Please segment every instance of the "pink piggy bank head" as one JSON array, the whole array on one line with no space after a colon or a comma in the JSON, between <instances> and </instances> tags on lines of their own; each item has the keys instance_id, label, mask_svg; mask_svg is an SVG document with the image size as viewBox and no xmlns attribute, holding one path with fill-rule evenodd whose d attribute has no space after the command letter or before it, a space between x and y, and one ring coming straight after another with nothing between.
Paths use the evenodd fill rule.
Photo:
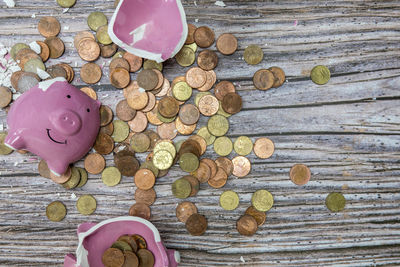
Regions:
<instances>
[{"instance_id":1,"label":"pink piggy bank head","mask_svg":"<svg viewBox=\"0 0 400 267\"><path fill-rule=\"evenodd\" d=\"M5 144L14 149L24 149L38 155L46 161L51 171L57 174L63 174L67 169L69 164L80 159L89 151L93 144L99 131L100 123L100 117L99 112L100 102L92 99L84 93L75 87L71 85L63 78L54 78L40 83L19 97L12 105L8 114L7 120L9 128L8 135L5 140Z\"/></svg>"}]
</instances>

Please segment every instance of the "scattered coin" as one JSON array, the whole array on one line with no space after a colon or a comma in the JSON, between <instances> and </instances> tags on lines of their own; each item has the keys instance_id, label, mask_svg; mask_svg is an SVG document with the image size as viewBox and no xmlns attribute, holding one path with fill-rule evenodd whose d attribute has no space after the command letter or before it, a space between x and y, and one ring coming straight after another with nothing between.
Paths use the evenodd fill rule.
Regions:
<instances>
[{"instance_id":1,"label":"scattered coin","mask_svg":"<svg viewBox=\"0 0 400 267\"><path fill-rule=\"evenodd\" d=\"M199 164L199 160L197 156L195 154L191 153L185 153L181 155L179 159L179 165L182 170L189 173L194 171L198 168Z\"/></svg>"},{"instance_id":2,"label":"scattered coin","mask_svg":"<svg viewBox=\"0 0 400 267\"><path fill-rule=\"evenodd\" d=\"M74 46L77 50L80 42L80 41L86 38L88 38L94 41L95 41L95 36L89 31L81 31L77 33L74 38Z\"/></svg>"},{"instance_id":3,"label":"scattered coin","mask_svg":"<svg viewBox=\"0 0 400 267\"><path fill-rule=\"evenodd\" d=\"M89 27L89 28L96 32L98 29L100 27L107 24L108 22L107 17L101 12L93 12L88 16L87 23Z\"/></svg>"},{"instance_id":4,"label":"scattered coin","mask_svg":"<svg viewBox=\"0 0 400 267\"><path fill-rule=\"evenodd\" d=\"M179 111L179 106L176 100L172 97L165 97L161 99L158 105L158 110L161 115L168 118L171 118L177 115Z\"/></svg>"},{"instance_id":5,"label":"scattered coin","mask_svg":"<svg viewBox=\"0 0 400 267\"><path fill-rule=\"evenodd\" d=\"M97 42L93 40L90 38L84 38L79 42L77 50L79 55L83 60L88 61L95 61L100 55L100 47ZM51 51L51 47L49 45L50 49Z\"/></svg>"},{"instance_id":6,"label":"scattered coin","mask_svg":"<svg viewBox=\"0 0 400 267\"><path fill-rule=\"evenodd\" d=\"M99 43L104 45L108 45L112 44L112 41L109 35L108 34L108 25L104 25L99 27L96 33L96 37Z\"/></svg>"},{"instance_id":7,"label":"scattered coin","mask_svg":"<svg viewBox=\"0 0 400 267\"><path fill-rule=\"evenodd\" d=\"M137 133L133 135L130 141L130 144L132 148L134 151L139 153L147 151L150 146L151 141L149 137L144 133Z\"/></svg>"},{"instance_id":8,"label":"scattered coin","mask_svg":"<svg viewBox=\"0 0 400 267\"><path fill-rule=\"evenodd\" d=\"M195 236L199 236L205 233L208 224L206 217L197 213L194 213L187 219L185 225L187 230L191 235Z\"/></svg>"},{"instance_id":9,"label":"scattered coin","mask_svg":"<svg viewBox=\"0 0 400 267\"><path fill-rule=\"evenodd\" d=\"M258 226L259 226L263 225L266 219L266 212L259 211L252 206L250 206L245 212L245 214L250 215L256 220Z\"/></svg>"},{"instance_id":10,"label":"scattered coin","mask_svg":"<svg viewBox=\"0 0 400 267\"><path fill-rule=\"evenodd\" d=\"M199 111L205 116L210 116L214 115L218 112L219 104L217 98L212 95L206 95L202 97L201 97L198 104L199 108Z\"/></svg>"},{"instance_id":11,"label":"scattered coin","mask_svg":"<svg viewBox=\"0 0 400 267\"><path fill-rule=\"evenodd\" d=\"M153 267L155 262L154 256L150 250L144 249L140 249L137 251L137 255L139 259L140 265L138 266L143 267Z\"/></svg>"},{"instance_id":12,"label":"scattered coin","mask_svg":"<svg viewBox=\"0 0 400 267\"><path fill-rule=\"evenodd\" d=\"M189 99L191 97L192 93L192 89L186 82L182 81L177 83L172 87L172 91L173 95L177 100L181 101L185 101Z\"/></svg>"},{"instance_id":13,"label":"scattered coin","mask_svg":"<svg viewBox=\"0 0 400 267\"><path fill-rule=\"evenodd\" d=\"M237 221L236 226L236 227L238 231L241 235L251 236L257 231L258 227L256 220L252 216L248 215L244 215Z\"/></svg>"},{"instance_id":14,"label":"scattered coin","mask_svg":"<svg viewBox=\"0 0 400 267\"><path fill-rule=\"evenodd\" d=\"M175 122L171 122L169 123L164 123L158 126L157 127L157 132L162 139L170 139L170 140L174 139L177 135L177 130L175 126Z\"/></svg>"},{"instance_id":15,"label":"scattered coin","mask_svg":"<svg viewBox=\"0 0 400 267\"><path fill-rule=\"evenodd\" d=\"M71 174L71 169L69 166L66 171L64 173L60 175L56 175L55 173L51 172L50 171L50 176L51 180L59 184L62 184L66 182L70 179L72 172Z\"/></svg>"},{"instance_id":16,"label":"scattered coin","mask_svg":"<svg viewBox=\"0 0 400 267\"><path fill-rule=\"evenodd\" d=\"M327 83L330 79L331 73L330 75L330 71L326 66L320 65L316 66L311 70L311 78L313 82L319 85L323 85Z\"/></svg>"},{"instance_id":17,"label":"scattered coin","mask_svg":"<svg viewBox=\"0 0 400 267\"><path fill-rule=\"evenodd\" d=\"M234 165L233 171L233 175L234 175L240 178L243 177L245 177L251 170L251 164L249 160L246 157L242 156L236 156L236 157L232 159L233 167Z\"/></svg>"},{"instance_id":18,"label":"scattered coin","mask_svg":"<svg viewBox=\"0 0 400 267\"><path fill-rule=\"evenodd\" d=\"M198 91L200 91L204 92L210 90L212 88L216 81L216 72L215 74L214 70L208 70L210 71L205 71L206 75L206 81L204 85L200 87L197 88Z\"/></svg>"},{"instance_id":19,"label":"scattered coin","mask_svg":"<svg viewBox=\"0 0 400 267\"><path fill-rule=\"evenodd\" d=\"M264 212L270 210L273 205L274 201L272 194L268 191L263 189L260 189L253 193L251 201L254 208L260 211Z\"/></svg>"},{"instance_id":20,"label":"scattered coin","mask_svg":"<svg viewBox=\"0 0 400 267\"><path fill-rule=\"evenodd\" d=\"M41 176L45 178L50 178L50 171L46 162L43 159L39 162L38 167L38 171Z\"/></svg>"},{"instance_id":21,"label":"scattered coin","mask_svg":"<svg viewBox=\"0 0 400 267\"><path fill-rule=\"evenodd\" d=\"M10 89L6 87L2 86L0 86L0 108L4 108L8 106L10 103L12 99L12 93Z\"/></svg>"},{"instance_id":22,"label":"scattered coin","mask_svg":"<svg viewBox=\"0 0 400 267\"><path fill-rule=\"evenodd\" d=\"M193 214L197 213L197 208L195 204L193 203L188 201L184 201L184 202L179 203L176 208L176 215L177 219L181 222L186 223L187 219Z\"/></svg>"},{"instance_id":23,"label":"scattered coin","mask_svg":"<svg viewBox=\"0 0 400 267\"><path fill-rule=\"evenodd\" d=\"M198 88L204 85L206 81L207 78L206 73L205 71L198 67L192 67L194 68L190 68L186 73L185 78L188 85L193 88Z\"/></svg>"},{"instance_id":24,"label":"scattered coin","mask_svg":"<svg viewBox=\"0 0 400 267\"><path fill-rule=\"evenodd\" d=\"M239 197L237 193L233 191L229 190L225 191L220 195L220 197L219 201L221 207L226 210L233 210L237 208L239 204Z\"/></svg>"},{"instance_id":25,"label":"scattered coin","mask_svg":"<svg viewBox=\"0 0 400 267\"><path fill-rule=\"evenodd\" d=\"M90 84L94 84L100 81L102 74L101 68L95 63L87 63L83 65L80 72L80 76L83 82Z\"/></svg>"},{"instance_id":26,"label":"scattered coin","mask_svg":"<svg viewBox=\"0 0 400 267\"><path fill-rule=\"evenodd\" d=\"M147 190L143 190L139 188L137 188L135 192L135 199L137 203L143 203L149 206L153 204L155 202L156 198L156 193L153 187Z\"/></svg>"},{"instance_id":27,"label":"scattered coin","mask_svg":"<svg viewBox=\"0 0 400 267\"><path fill-rule=\"evenodd\" d=\"M181 179L177 179L172 185L172 192L175 197L182 199L184 199L190 196L192 190L191 185L189 181L183 178L179 178Z\"/></svg>"},{"instance_id":28,"label":"scattered coin","mask_svg":"<svg viewBox=\"0 0 400 267\"><path fill-rule=\"evenodd\" d=\"M80 180L80 172L75 166L71 167L71 174L70 178L66 182L62 184L63 187L67 189L72 189L76 187L79 184Z\"/></svg>"},{"instance_id":29,"label":"scattered coin","mask_svg":"<svg viewBox=\"0 0 400 267\"><path fill-rule=\"evenodd\" d=\"M271 67L267 70L269 70L273 73L274 77L274 84L271 86L275 88L282 86L286 79L285 73L281 68L274 66L276 67Z\"/></svg>"},{"instance_id":30,"label":"scattered coin","mask_svg":"<svg viewBox=\"0 0 400 267\"><path fill-rule=\"evenodd\" d=\"M213 146L214 150L217 154L221 156L225 156L229 155L232 151L233 147L232 141L228 137L224 136L222 136L215 139Z\"/></svg>"},{"instance_id":31,"label":"scattered coin","mask_svg":"<svg viewBox=\"0 0 400 267\"><path fill-rule=\"evenodd\" d=\"M133 119L134 118L136 114L136 110L132 108L131 108L126 99L124 100L122 100L117 104L116 109L116 114L118 118L124 121L128 121Z\"/></svg>"},{"instance_id":32,"label":"scattered coin","mask_svg":"<svg viewBox=\"0 0 400 267\"><path fill-rule=\"evenodd\" d=\"M271 157L273 155L275 147L274 148L274 144L270 139L263 137L261 138L260 138L255 141L253 150L257 157L264 159Z\"/></svg>"},{"instance_id":33,"label":"scattered coin","mask_svg":"<svg viewBox=\"0 0 400 267\"><path fill-rule=\"evenodd\" d=\"M101 57L105 58L109 58L113 56L117 51L118 50L118 46L116 44L112 43L108 45L99 44L100 49L100 53Z\"/></svg>"},{"instance_id":34,"label":"scattered coin","mask_svg":"<svg viewBox=\"0 0 400 267\"><path fill-rule=\"evenodd\" d=\"M76 2L76 0L57 0L58 5L59 5L64 8L71 8Z\"/></svg>"},{"instance_id":35,"label":"scattered coin","mask_svg":"<svg viewBox=\"0 0 400 267\"><path fill-rule=\"evenodd\" d=\"M54 59L57 58L61 57L61 56L64 52L65 48L64 44L60 38L52 36L53 37L47 37L44 42L48 45L50 52L50 58Z\"/></svg>"},{"instance_id":36,"label":"scattered coin","mask_svg":"<svg viewBox=\"0 0 400 267\"><path fill-rule=\"evenodd\" d=\"M118 57L111 60L109 67L110 72L116 68L122 68L128 71L130 70L130 66L128 61L125 59L121 57Z\"/></svg>"},{"instance_id":37,"label":"scattered coin","mask_svg":"<svg viewBox=\"0 0 400 267\"><path fill-rule=\"evenodd\" d=\"M235 114L239 112L242 108L242 99L240 95L236 93L229 93L224 96L221 104L224 111L230 114Z\"/></svg>"},{"instance_id":38,"label":"scattered coin","mask_svg":"<svg viewBox=\"0 0 400 267\"><path fill-rule=\"evenodd\" d=\"M195 53L191 48L187 47L184 46L176 55L175 58L177 63L182 66L185 67L192 65L195 61Z\"/></svg>"},{"instance_id":39,"label":"scattered coin","mask_svg":"<svg viewBox=\"0 0 400 267\"><path fill-rule=\"evenodd\" d=\"M199 47L206 48L210 46L214 43L215 37L214 33L209 27L205 26L200 26L202 27L198 27L194 32L193 37L194 35L194 40Z\"/></svg>"},{"instance_id":40,"label":"scattered coin","mask_svg":"<svg viewBox=\"0 0 400 267\"><path fill-rule=\"evenodd\" d=\"M128 121L128 125L130 126L131 131L138 133L144 131L146 128L148 123L146 115L143 112L137 111L135 116L132 120Z\"/></svg>"},{"instance_id":41,"label":"scattered coin","mask_svg":"<svg viewBox=\"0 0 400 267\"><path fill-rule=\"evenodd\" d=\"M107 125L107 124L111 123L111 122L113 118L113 112L111 108L109 106L105 105L101 105L100 110L100 125L103 126Z\"/></svg>"},{"instance_id":42,"label":"scattered coin","mask_svg":"<svg viewBox=\"0 0 400 267\"><path fill-rule=\"evenodd\" d=\"M99 133L93 146L93 147L96 151L97 152L104 155L111 153L114 147L114 141L111 136L108 135L103 133Z\"/></svg>"},{"instance_id":43,"label":"scattered coin","mask_svg":"<svg viewBox=\"0 0 400 267\"><path fill-rule=\"evenodd\" d=\"M103 170L102 175L101 177L104 184L108 186L114 186L120 183L121 178L121 174L119 170L115 167L108 167Z\"/></svg>"},{"instance_id":44,"label":"scattered coin","mask_svg":"<svg viewBox=\"0 0 400 267\"><path fill-rule=\"evenodd\" d=\"M255 65L260 63L262 60L264 55L262 50L259 46L255 45L249 45L244 51L243 57L246 62L247 63L251 65Z\"/></svg>"},{"instance_id":45,"label":"scattered coin","mask_svg":"<svg viewBox=\"0 0 400 267\"><path fill-rule=\"evenodd\" d=\"M138 85L142 88L148 91L151 90L155 89L158 83L158 77L157 73L150 69L143 69L142 71L138 73L137 78Z\"/></svg>"},{"instance_id":46,"label":"scattered coin","mask_svg":"<svg viewBox=\"0 0 400 267\"><path fill-rule=\"evenodd\" d=\"M174 160L172 156L168 151L164 150L160 150L155 153L154 153L152 161L153 161L154 166L160 170L164 170L169 169L172 165Z\"/></svg>"},{"instance_id":47,"label":"scattered coin","mask_svg":"<svg viewBox=\"0 0 400 267\"><path fill-rule=\"evenodd\" d=\"M215 69L218 63L218 57L216 53L210 50L204 50L198 54L197 63L200 68L206 71L209 71Z\"/></svg>"},{"instance_id":48,"label":"scattered coin","mask_svg":"<svg viewBox=\"0 0 400 267\"><path fill-rule=\"evenodd\" d=\"M106 163L104 157L98 153L92 153L87 155L84 161L84 167L86 170L88 172L92 174L98 174L102 172L105 167Z\"/></svg>"},{"instance_id":49,"label":"scattered coin","mask_svg":"<svg viewBox=\"0 0 400 267\"><path fill-rule=\"evenodd\" d=\"M129 215L131 216L135 216L143 218L147 220L149 220L151 217L151 210L149 206L143 203L136 203L132 205L129 210Z\"/></svg>"},{"instance_id":50,"label":"scattered coin","mask_svg":"<svg viewBox=\"0 0 400 267\"><path fill-rule=\"evenodd\" d=\"M195 25L188 23L188 33L187 38L185 42L185 44L190 44L194 43L194 32L196 31L197 27Z\"/></svg>"},{"instance_id":51,"label":"scattered coin","mask_svg":"<svg viewBox=\"0 0 400 267\"><path fill-rule=\"evenodd\" d=\"M265 90L269 89L273 86L275 82L275 78L273 72L269 70L265 69L259 69L253 76L253 83L256 88L260 90Z\"/></svg>"},{"instance_id":52,"label":"scattered coin","mask_svg":"<svg viewBox=\"0 0 400 267\"><path fill-rule=\"evenodd\" d=\"M50 16L46 16L41 18L38 24L38 29L40 34L45 37L54 37L58 35L60 31L61 27L59 21L54 17Z\"/></svg>"},{"instance_id":53,"label":"scattered coin","mask_svg":"<svg viewBox=\"0 0 400 267\"><path fill-rule=\"evenodd\" d=\"M65 206L62 202L58 201L53 201L55 202L51 202L46 208L46 215L48 219L54 222L58 222L64 219L65 216L67 211Z\"/></svg>"},{"instance_id":54,"label":"scattered coin","mask_svg":"<svg viewBox=\"0 0 400 267\"><path fill-rule=\"evenodd\" d=\"M228 33L223 33L225 34L220 35L217 40L216 43L216 47L221 54L226 55L230 55L234 53L237 50L238 44L236 37L232 34Z\"/></svg>"},{"instance_id":55,"label":"scattered coin","mask_svg":"<svg viewBox=\"0 0 400 267\"><path fill-rule=\"evenodd\" d=\"M199 181L196 177L189 175L187 175L182 178L185 179L190 183L191 187L191 192L189 196L189 197L194 196L197 194L200 189L200 185Z\"/></svg>"},{"instance_id":56,"label":"scattered coin","mask_svg":"<svg viewBox=\"0 0 400 267\"><path fill-rule=\"evenodd\" d=\"M79 167L75 167L79 170L80 174L80 180L77 186L75 186L79 188L83 186L87 183L88 178L88 174L85 169Z\"/></svg>"},{"instance_id":57,"label":"scattered coin","mask_svg":"<svg viewBox=\"0 0 400 267\"><path fill-rule=\"evenodd\" d=\"M302 185L307 184L311 177L311 173L310 170L306 165L302 164L296 164L291 168L290 173L290 178L293 183L297 185Z\"/></svg>"},{"instance_id":58,"label":"scattered coin","mask_svg":"<svg viewBox=\"0 0 400 267\"><path fill-rule=\"evenodd\" d=\"M208 119L207 128L210 133L215 136L222 136L226 134L228 132L229 128L229 123L227 119L224 116L220 115L214 115Z\"/></svg>"},{"instance_id":59,"label":"scattered coin","mask_svg":"<svg viewBox=\"0 0 400 267\"><path fill-rule=\"evenodd\" d=\"M110 82L114 87L119 88L123 88L127 86L130 82L130 75L128 71L122 68L114 68L110 73Z\"/></svg>"},{"instance_id":60,"label":"scattered coin","mask_svg":"<svg viewBox=\"0 0 400 267\"><path fill-rule=\"evenodd\" d=\"M345 207L346 201L343 195L344 194L342 194L338 192L333 192L327 195L325 202L326 206L330 211L334 212L338 212L342 211Z\"/></svg>"},{"instance_id":61,"label":"scattered coin","mask_svg":"<svg viewBox=\"0 0 400 267\"><path fill-rule=\"evenodd\" d=\"M250 138L246 136L239 136L235 141L233 147L234 145L234 149L237 154L243 156L250 154L253 149L253 144Z\"/></svg>"},{"instance_id":62,"label":"scattered coin","mask_svg":"<svg viewBox=\"0 0 400 267\"><path fill-rule=\"evenodd\" d=\"M132 251L132 247L126 242L122 240L118 240L114 242L111 246L111 248L115 248L119 249L124 252L128 251Z\"/></svg>"},{"instance_id":63,"label":"scattered coin","mask_svg":"<svg viewBox=\"0 0 400 267\"><path fill-rule=\"evenodd\" d=\"M206 142L206 144L207 146L213 144L216 138L216 137L209 132L207 127L205 126L198 130L197 135L201 136Z\"/></svg>"},{"instance_id":64,"label":"scattered coin","mask_svg":"<svg viewBox=\"0 0 400 267\"><path fill-rule=\"evenodd\" d=\"M139 169L136 173L134 179L134 181L137 187L143 190L148 190L154 186L155 180L155 176L153 172L151 170L143 168L144 169Z\"/></svg>"},{"instance_id":65,"label":"scattered coin","mask_svg":"<svg viewBox=\"0 0 400 267\"><path fill-rule=\"evenodd\" d=\"M218 166L216 174L209 179L208 182L209 185L214 188L219 188L223 187L226 183L228 178L228 176L224 169L219 167Z\"/></svg>"},{"instance_id":66,"label":"scattered coin","mask_svg":"<svg viewBox=\"0 0 400 267\"><path fill-rule=\"evenodd\" d=\"M128 52L126 52L123 56L124 59L128 61L130 67L129 70L131 72L135 72L139 70L142 66L143 60L141 57L134 55Z\"/></svg>"},{"instance_id":67,"label":"scattered coin","mask_svg":"<svg viewBox=\"0 0 400 267\"><path fill-rule=\"evenodd\" d=\"M122 267L124 263L125 259L123 252L119 249L115 248L109 248L103 253L102 258L102 263L103 263L105 267Z\"/></svg>"},{"instance_id":68,"label":"scattered coin","mask_svg":"<svg viewBox=\"0 0 400 267\"><path fill-rule=\"evenodd\" d=\"M162 62L158 63L156 61L147 59L143 62L143 69L147 70L150 69L156 69L160 71L164 70L163 69L163 64Z\"/></svg>"},{"instance_id":69,"label":"scattered coin","mask_svg":"<svg viewBox=\"0 0 400 267\"><path fill-rule=\"evenodd\" d=\"M92 195L87 194L80 197L79 198L76 204L76 206L79 212L84 215L89 215L93 213L96 209L97 205L96 200Z\"/></svg>"}]
</instances>

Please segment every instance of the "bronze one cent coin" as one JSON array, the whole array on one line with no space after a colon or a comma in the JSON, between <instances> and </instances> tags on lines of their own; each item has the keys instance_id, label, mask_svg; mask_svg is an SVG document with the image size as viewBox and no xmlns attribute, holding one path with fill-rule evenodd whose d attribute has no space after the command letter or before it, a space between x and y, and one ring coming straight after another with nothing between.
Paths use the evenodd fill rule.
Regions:
<instances>
[{"instance_id":1,"label":"bronze one cent coin","mask_svg":"<svg viewBox=\"0 0 400 267\"><path fill-rule=\"evenodd\" d=\"M194 40L199 47L206 48L210 46L214 43L215 38L215 34L214 33L209 27L205 26L201 26L196 29L194 33Z\"/></svg>"},{"instance_id":2,"label":"bronze one cent coin","mask_svg":"<svg viewBox=\"0 0 400 267\"><path fill-rule=\"evenodd\" d=\"M171 96L166 96L168 97L163 97L159 102L157 106L158 108L158 112L164 117L168 118L172 118L176 116L178 114L179 110L179 105L175 98Z\"/></svg>"},{"instance_id":3,"label":"bronze one cent coin","mask_svg":"<svg viewBox=\"0 0 400 267\"><path fill-rule=\"evenodd\" d=\"M144 203L136 203L131 206L129 210L129 215L131 216L135 216L143 218L147 220L149 220L151 216L151 211L149 206Z\"/></svg>"},{"instance_id":4,"label":"bronze one cent coin","mask_svg":"<svg viewBox=\"0 0 400 267\"><path fill-rule=\"evenodd\" d=\"M197 63L200 68L207 71L214 70L218 63L218 57L216 53L210 50L204 50L198 54Z\"/></svg>"},{"instance_id":5,"label":"bronze one cent coin","mask_svg":"<svg viewBox=\"0 0 400 267\"><path fill-rule=\"evenodd\" d=\"M153 204L155 202L156 198L156 193L153 187L147 190L143 190L139 188L137 188L135 192L135 199L137 203L143 203L149 206Z\"/></svg>"},{"instance_id":6,"label":"bronze one cent coin","mask_svg":"<svg viewBox=\"0 0 400 267\"><path fill-rule=\"evenodd\" d=\"M41 18L38 24L38 29L40 34L45 37L54 37L58 35L60 31L61 27L59 21L54 17L50 16L46 16Z\"/></svg>"},{"instance_id":7,"label":"bronze one cent coin","mask_svg":"<svg viewBox=\"0 0 400 267\"><path fill-rule=\"evenodd\" d=\"M273 73L274 77L274 84L271 86L275 88L277 87L280 87L285 82L286 78L285 73L281 68L277 67L271 67L267 70L269 70Z\"/></svg>"},{"instance_id":8,"label":"bronze one cent coin","mask_svg":"<svg viewBox=\"0 0 400 267\"><path fill-rule=\"evenodd\" d=\"M238 42L236 38L233 34L225 33L218 37L216 44L216 47L221 54L226 55L230 55L234 53L237 49L238 45Z\"/></svg>"},{"instance_id":9,"label":"bronze one cent coin","mask_svg":"<svg viewBox=\"0 0 400 267\"><path fill-rule=\"evenodd\" d=\"M205 233L208 224L206 217L197 213L194 213L187 219L185 225L187 230L190 234L195 236L199 236Z\"/></svg>"},{"instance_id":10,"label":"bronze one cent coin","mask_svg":"<svg viewBox=\"0 0 400 267\"><path fill-rule=\"evenodd\" d=\"M188 33L187 38L185 42L185 44L190 44L194 43L194 32L196 31L197 27L195 25L188 23Z\"/></svg>"},{"instance_id":11,"label":"bronze one cent coin","mask_svg":"<svg viewBox=\"0 0 400 267\"><path fill-rule=\"evenodd\" d=\"M293 183L297 185L302 185L307 184L311 177L311 173L310 170L306 165L302 164L296 164L291 168L290 173L290 178Z\"/></svg>"},{"instance_id":12,"label":"bronze one cent coin","mask_svg":"<svg viewBox=\"0 0 400 267\"><path fill-rule=\"evenodd\" d=\"M229 93L224 96L221 104L224 111L230 114L235 114L239 112L242 108L242 100L241 96L236 93Z\"/></svg>"},{"instance_id":13,"label":"bronze one cent coin","mask_svg":"<svg viewBox=\"0 0 400 267\"><path fill-rule=\"evenodd\" d=\"M90 84L94 84L100 81L102 74L101 67L94 63L87 63L83 65L80 72L80 76L83 82Z\"/></svg>"},{"instance_id":14,"label":"bronze one cent coin","mask_svg":"<svg viewBox=\"0 0 400 267\"><path fill-rule=\"evenodd\" d=\"M229 81L222 81L217 84L216 85L214 89L215 96L218 100L222 101L224 96L229 93L235 93L236 91L235 87L233 83Z\"/></svg>"},{"instance_id":15,"label":"bronze one cent coin","mask_svg":"<svg viewBox=\"0 0 400 267\"><path fill-rule=\"evenodd\" d=\"M273 74L270 70L264 69L259 69L253 76L253 83L256 88L260 90L267 90L271 88L274 84L275 80L275 78Z\"/></svg>"},{"instance_id":16,"label":"bronze one cent coin","mask_svg":"<svg viewBox=\"0 0 400 267\"><path fill-rule=\"evenodd\" d=\"M199 120L200 114L199 110L195 105L191 104L184 104L180 109L179 113L179 117L182 122L183 123L187 125L191 125L196 123Z\"/></svg>"},{"instance_id":17,"label":"bronze one cent coin","mask_svg":"<svg viewBox=\"0 0 400 267\"><path fill-rule=\"evenodd\" d=\"M124 100L119 101L116 107L116 114L118 118L124 121L128 121L133 119L134 118L136 114L136 110L130 107L126 99Z\"/></svg>"},{"instance_id":18,"label":"bronze one cent coin","mask_svg":"<svg viewBox=\"0 0 400 267\"><path fill-rule=\"evenodd\" d=\"M270 139L263 137L261 137L256 140L254 144L253 150L257 157L264 159L271 157L273 155L275 147L274 148L274 144Z\"/></svg>"},{"instance_id":19,"label":"bronze one cent coin","mask_svg":"<svg viewBox=\"0 0 400 267\"><path fill-rule=\"evenodd\" d=\"M97 137L93 147L96 151L97 152L104 155L108 154L112 152L114 147L114 141L111 136L108 135L103 133L99 133Z\"/></svg>"},{"instance_id":20,"label":"bronze one cent coin","mask_svg":"<svg viewBox=\"0 0 400 267\"><path fill-rule=\"evenodd\" d=\"M137 81L139 86L147 91L155 89L159 81L158 80L158 76L156 72L155 72L151 69L143 69L137 76Z\"/></svg>"},{"instance_id":21,"label":"bronze one cent coin","mask_svg":"<svg viewBox=\"0 0 400 267\"><path fill-rule=\"evenodd\" d=\"M51 36L52 37L47 37L44 42L48 45L50 52L50 58L54 58L53 59L61 57L61 56L64 52L65 48L64 44L61 39L57 37Z\"/></svg>"},{"instance_id":22,"label":"bronze one cent coin","mask_svg":"<svg viewBox=\"0 0 400 267\"><path fill-rule=\"evenodd\" d=\"M257 231L258 227L258 226L257 222L253 216L249 215L245 214L247 215L243 215L238 221L237 220L236 227L238 231L241 235L251 236Z\"/></svg>"},{"instance_id":23,"label":"bronze one cent coin","mask_svg":"<svg viewBox=\"0 0 400 267\"><path fill-rule=\"evenodd\" d=\"M197 208L195 204L193 203L188 201L184 201L184 202L179 203L176 208L176 215L177 219L181 222L186 223L187 219L193 214L197 213Z\"/></svg>"},{"instance_id":24,"label":"bronze one cent coin","mask_svg":"<svg viewBox=\"0 0 400 267\"><path fill-rule=\"evenodd\" d=\"M103 263L105 267L122 267L124 263L125 259L124 255L122 251L116 248L109 248L103 253L102 258L102 263Z\"/></svg>"},{"instance_id":25,"label":"bronze one cent coin","mask_svg":"<svg viewBox=\"0 0 400 267\"><path fill-rule=\"evenodd\" d=\"M105 167L106 163L104 157L98 153L92 153L87 155L84 161L84 167L86 170L88 172L92 174L98 174L102 172Z\"/></svg>"}]
</instances>

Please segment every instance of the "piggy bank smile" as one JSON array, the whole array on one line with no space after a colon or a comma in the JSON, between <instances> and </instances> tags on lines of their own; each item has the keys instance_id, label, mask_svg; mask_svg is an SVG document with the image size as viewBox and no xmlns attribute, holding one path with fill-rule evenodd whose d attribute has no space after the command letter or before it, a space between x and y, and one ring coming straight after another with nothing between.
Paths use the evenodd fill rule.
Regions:
<instances>
[{"instance_id":1,"label":"piggy bank smile","mask_svg":"<svg viewBox=\"0 0 400 267\"><path fill-rule=\"evenodd\" d=\"M69 164L80 159L90 150L97 136L100 126L100 117L99 112L100 102L91 98L87 95L75 87L71 85L63 78L58 77L54 79L48 80L40 83L23 94L13 103L8 114L7 122L9 127L7 136L4 143L15 150L25 149L37 155L46 161L50 170L57 175L64 173L67 169Z\"/></svg>"}]
</instances>

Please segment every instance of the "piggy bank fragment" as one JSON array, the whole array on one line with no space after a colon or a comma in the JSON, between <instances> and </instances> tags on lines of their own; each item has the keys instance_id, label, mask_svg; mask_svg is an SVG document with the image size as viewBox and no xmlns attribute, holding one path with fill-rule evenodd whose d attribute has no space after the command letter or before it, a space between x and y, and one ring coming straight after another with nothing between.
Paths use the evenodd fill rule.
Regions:
<instances>
[{"instance_id":1,"label":"piggy bank fragment","mask_svg":"<svg viewBox=\"0 0 400 267\"><path fill-rule=\"evenodd\" d=\"M64 173L67 169L69 164L81 159L90 149L94 143L100 127L100 117L99 112L100 102L91 98L87 95L75 87L71 85L63 78L59 77L41 82L24 93L13 103L8 113L7 121L8 127L8 134L3 143L14 150L27 150L37 155L46 161L50 170L57 175Z\"/></svg>"}]
</instances>

